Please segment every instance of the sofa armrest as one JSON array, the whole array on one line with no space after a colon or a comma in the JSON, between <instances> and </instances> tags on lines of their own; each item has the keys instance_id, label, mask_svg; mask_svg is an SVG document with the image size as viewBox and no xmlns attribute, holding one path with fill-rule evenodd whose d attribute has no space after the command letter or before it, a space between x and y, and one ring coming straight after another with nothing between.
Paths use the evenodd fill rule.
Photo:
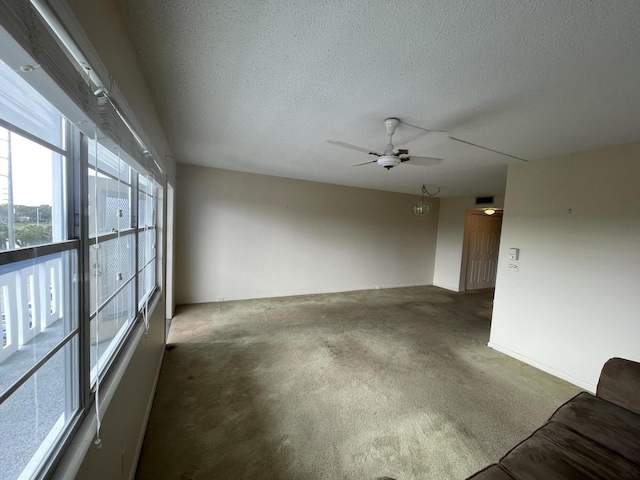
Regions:
<instances>
[{"instance_id":1,"label":"sofa armrest","mask_svg":"<svg viewBox=\"0 0 640 480\"><path fill-rule=\"evenodd\" d=\"M601 398L636 413L640 414L640 363L620 358L612 358L606 362L602 369L597 387L596 395Z\"/></svg>"}]
</instances>

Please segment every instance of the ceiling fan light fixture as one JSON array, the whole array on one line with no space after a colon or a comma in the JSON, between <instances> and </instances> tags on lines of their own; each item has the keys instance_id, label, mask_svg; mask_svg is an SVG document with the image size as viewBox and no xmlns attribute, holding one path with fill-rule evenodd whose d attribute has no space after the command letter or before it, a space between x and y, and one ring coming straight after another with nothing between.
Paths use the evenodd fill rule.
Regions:
<instances>
[{"instance_id":1,"label":"ceiling fan light fixture","mask_svg":"<svg viewBox=\"0 0 640 480\"><path fill-rule=\"evenodd\" d=\"M388 170L400 164L401 163L401 159L397 156L393 155L383 155L379 157L377 161L378 165L382 166Z\"/></svg>"}]
</instances>

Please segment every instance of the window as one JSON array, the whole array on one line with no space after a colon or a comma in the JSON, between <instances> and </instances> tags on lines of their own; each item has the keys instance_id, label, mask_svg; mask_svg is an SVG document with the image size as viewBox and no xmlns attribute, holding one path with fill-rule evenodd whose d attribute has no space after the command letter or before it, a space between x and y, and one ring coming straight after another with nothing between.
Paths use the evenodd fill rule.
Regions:
<instances>
[{"instance_id":1,"label":"window","mask_svg":"<svg viewBox=\"0 0 640 480\"><path fill-rule=\"evenodd\" d=\"M58 106L77 100L59 88L45 88L47 99L3 61L0 45L0 314L2 321L2 339L0 345L0 454L3 458L0 479L40 478L92 406L96 391L134 329L145 321L149 301L156 290L157 206L160 188L158 171L111 103L88 97L101 116L77 126L67 120ZM64 83L68 86L83 86L81 81Z\"/></svg>"},{"instance_id":2,"label":"window","mask_svg":"<svg viewBox=\"0 0 640 480\"><path fill-rule=\"evenodd\" d=\"M109 143L104 135L99 134L100 140L88 142L89 161L88 172L89 225L90 307L91 341L91 381L95 381L109 362L135 320L138 312L142 310L155 288L155 235L155 204L157 183L145 173L131 166L137 163L127 153ZM136 282L138 287L136 296Z\"/></svg>"},{"instance_id":3,"label":"window","mask_svg":"<svg viewBox=\"0 0 640 480\"><path fill-rule=\"evenodd\" d=\"M155 276L156 270L156 230L155 226L156 222L156 213L157 183L145 176L139 175L138 180L138 254L138 297L139 301L138 308L142 309L145 303L153 292L156 284L156 280Z\"/></svg>"},{"instance_id":4,"label":"window","mask_svg":"<svg viewBox=\"0 0 640 480\"><path fill-rule=\"evenodd\" d=\"M0 129L0 312L2 320L2 342L0 348L0 450L7 461L3 461L2 478L17 478L21 475L29 476L39 469L40 462L55 447L75 419L80 407L78 269L79 241L69 241L66 201L70 190L65 181L65 173L72 159L67 148L66 121L48 102L26 84L4 64L0 62L0 118L2 122Z\"/></svg>"},{"instance_id":5,"label":"window","mask_svg":"<svg viewBox=\"0 0 640 480\"><path fill-rule=\"evenodd\" d=\"M89 158L88 176L89 216L89 242L90 292L91 382L95 382L121 343L136 317L134 290L135 286L135 233L133 229L132 188L134 173L125 156L116 146L110 149L98 141L90 140L88 144Z\"/></svg>"}]
</instances>

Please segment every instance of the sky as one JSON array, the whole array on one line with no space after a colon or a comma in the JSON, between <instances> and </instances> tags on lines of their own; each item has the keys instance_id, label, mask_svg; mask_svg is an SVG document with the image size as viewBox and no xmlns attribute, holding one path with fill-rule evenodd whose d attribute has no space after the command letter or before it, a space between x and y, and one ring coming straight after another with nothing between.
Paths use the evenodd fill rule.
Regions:
<instances>
[{"instance_id":1,"label":"sky","mask_svg":"<svg viewBox=\"0 0 640 480\"><path fill-rule=\"evenodd\" d=\"M52 205L53 188L52 181L52 152L44 147L40 146L17 135L11 134L13 191L14 204L19 205L37 206L43 204ZM6 159L0 159L0 203L7 203L8 198L7 185L7 163ZM7 153L2 148L0 155Z\"/></svg>"},{"instance_id":2,"label":"sky","mask_svg":"<svg viewBox=\"0 0 640 480\"><path fill-rule=\"evenodd\" d=\"M0 115L2 119L54 145L61 146L62 128L60 113L43 97L21 77L0 60ZM11 141L13 189L14 204L33 206L45 204L52 205L52 152L16 134L11 133ZM8 198L7 185L7 152L6 141L8 137L8 131L0 127L0 203L7 203Z\"/></svg>"}]
</instances>

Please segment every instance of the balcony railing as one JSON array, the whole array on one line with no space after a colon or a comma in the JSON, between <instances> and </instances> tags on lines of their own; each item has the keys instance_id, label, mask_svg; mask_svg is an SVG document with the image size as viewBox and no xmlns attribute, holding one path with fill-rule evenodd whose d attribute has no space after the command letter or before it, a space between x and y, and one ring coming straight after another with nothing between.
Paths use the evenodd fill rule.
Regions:
<instances>
[{"instance_id":1,"label":"balcony railing","mask_svg":"<svg viewBox=\"0 0 640 480\"><path fill-rule=\"evenodd\" d=\"M64 316L63 285L63 264L61 255L38 262L36 259L30 265L22 266L26 262L22 262L12 265L13 269L9 271L7 267L3 268L4 272L0 276L0 310L2 318L2 347L0 351L0 364L9 357L31 341L39 334L54 324Z\"/></svg>"}]
</instances>

